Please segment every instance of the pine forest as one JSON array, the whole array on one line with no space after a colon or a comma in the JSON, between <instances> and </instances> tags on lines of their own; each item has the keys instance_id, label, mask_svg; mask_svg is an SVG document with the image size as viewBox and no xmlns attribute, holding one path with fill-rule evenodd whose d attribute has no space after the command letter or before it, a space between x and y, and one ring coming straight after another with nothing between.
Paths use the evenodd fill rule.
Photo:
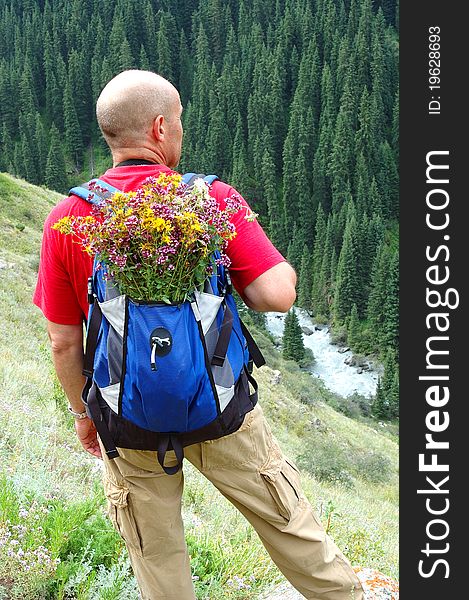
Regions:
<instances>
[{"instance_id":1,"label":"pine forest","mask_svg":"<svg viewBox=\"0 0 469 600\"><path fill-rule=\"evenodd\" d=\"M110 156L95 122L94 107L101 89L116 73L129 68L152 69L167 78L179 89L184 109L184 145L180 171L214 173L238 189L258 214L266 233L298 272L297 305L310 311L318 321L330 322L336 335L342 335L354 352L378 357L385 366L374 404L376 417L397 418L398 378L398 117L398 2L391 0L170 0L0 0L0 170L60 192L111 167Z\"/></svg>"}]
</instances>

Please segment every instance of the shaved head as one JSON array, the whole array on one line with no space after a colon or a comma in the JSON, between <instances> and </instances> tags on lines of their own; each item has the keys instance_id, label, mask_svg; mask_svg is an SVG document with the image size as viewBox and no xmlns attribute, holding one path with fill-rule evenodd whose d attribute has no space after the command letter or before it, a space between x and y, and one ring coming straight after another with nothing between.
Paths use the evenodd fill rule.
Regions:
<instances>
[{"instance_id":1,"label":"shaved head","mask_svg":"<svg viewBox=\"0 0 469 600\"><path fill-rule=\"evenodd\" d=\"M171 121L180 109L180 100L178 91L170 82L153 72L140 70L127 70L114 77L103 89L98 99L96 107L96 113L99 126L111 150L138 145L147 137L152 128L154 119L161 114L167 121Z\"/></svg>"}]
</instances>

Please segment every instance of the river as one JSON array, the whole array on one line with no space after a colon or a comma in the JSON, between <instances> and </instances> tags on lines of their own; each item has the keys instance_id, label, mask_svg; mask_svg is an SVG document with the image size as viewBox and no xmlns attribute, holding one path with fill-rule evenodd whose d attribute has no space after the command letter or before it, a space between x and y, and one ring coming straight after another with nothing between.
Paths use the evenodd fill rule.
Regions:
<instances>
[{"instance_id":1,"label":"river","mask_svg":"<svg viewBox=\"0 0 469 600\"><path fill-rule=\"evenodd\" d=\"M365 371L358 373L358 368L347 365L344 361L353 354L350 350L339 354L339 346L331 344L331 338L327 327L321 326L320 330L315 330L315 323L307 313L300 309L295 309L301 326L314 330L311 335L303 334L304 346L311 349L316 360L309 370L313 376L319 377L327 388L342 397L346 397L356 393L368 398L375 395L378 377L377 373L373 371ZM267 328L274 337L281 339L283 332L283 324L285 315L281 313L267 313Z\"/></svg>"}]
</instances>

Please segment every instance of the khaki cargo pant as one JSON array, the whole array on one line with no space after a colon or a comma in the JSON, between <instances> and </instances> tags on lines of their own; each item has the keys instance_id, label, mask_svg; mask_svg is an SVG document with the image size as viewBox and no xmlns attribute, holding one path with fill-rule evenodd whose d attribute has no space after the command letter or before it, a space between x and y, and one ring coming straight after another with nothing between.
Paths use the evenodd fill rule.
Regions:
<instances>
[{"instance_id":1,"label":"khaki cargo pant","mask_svg":"<svg viewBox=\"0 0 469 600\"><path fill-rule=\"evenodd\" d=\"M364 600L361 584L345 558L327 535L301 490L299 474L294 464L284 457L265 420L260 406L256 405L255 409L247 414L241 427L237 432L218 440L196 444L185 448L185 456L247 519L255 529L274 562L290 582L305 598L317 600ZM158 464L155 452L119 449L120 457L114 460L104 459L104 484L108 502L109 514L115 527L124 538L143 600L191 600L195 598L181 515L181 497L183 490L183 474L166 475ZM176 464L174 453L168 453L166 464Z\"/></svg>"}]
</instances>

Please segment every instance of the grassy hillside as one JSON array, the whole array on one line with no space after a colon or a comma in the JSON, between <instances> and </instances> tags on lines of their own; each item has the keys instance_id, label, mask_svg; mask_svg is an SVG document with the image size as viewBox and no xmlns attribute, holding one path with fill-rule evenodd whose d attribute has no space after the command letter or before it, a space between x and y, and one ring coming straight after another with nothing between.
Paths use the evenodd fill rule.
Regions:
<instances>
[{"instance_id":1,"label":"grassy hillside","mask_svg":"<svg viewBox=\"0 0 469 600\"><path fill-rule=\"evenodd\" d=\"M65 410L65 400L53 374L43 318L31 302L38 261L42 223L50 208L61 196L0 173L0 321L3 325L0 347L0 598L103 600L132 600L138 598L122 543L104 516L104 502L100 485L100 463L82 451L74 436L72 423ZM353 563L374 567L390 575L397 576L397 444L390 432L350 419L330 408L330 394L315 380L278 356L267 336L257 334L269 363L258 372L261 403L284 450L302 466L305 491L330 533ZM224 598L249 599L280 578L250 527L215 489L187 463L184 510L187 538L198 597L213 600ZM281 370L280 382L276 384L272 369Z\"/></svg>"}]
</instances>

